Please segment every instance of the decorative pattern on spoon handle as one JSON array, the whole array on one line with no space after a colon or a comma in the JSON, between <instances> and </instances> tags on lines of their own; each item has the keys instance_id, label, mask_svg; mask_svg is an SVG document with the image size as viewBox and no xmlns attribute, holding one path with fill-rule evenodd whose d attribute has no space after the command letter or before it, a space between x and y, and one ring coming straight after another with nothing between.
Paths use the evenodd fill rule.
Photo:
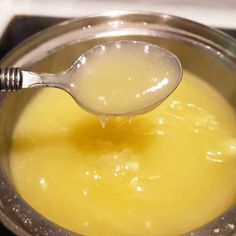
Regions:
<instances>
[{"instance_id":1,"label":"decorative pattern on spoon handle","mask_svg":"<svg viewBox=\"0 0 236 236\"><path fill-rule=\"evenodd\" d=\"M0 91L6 91L4 92L12 91L16 91L21 89L22 87L23 78L23 74L21 69L16 67L5 68L1 68L0 66Z\"/></svg>"}]
</instances>

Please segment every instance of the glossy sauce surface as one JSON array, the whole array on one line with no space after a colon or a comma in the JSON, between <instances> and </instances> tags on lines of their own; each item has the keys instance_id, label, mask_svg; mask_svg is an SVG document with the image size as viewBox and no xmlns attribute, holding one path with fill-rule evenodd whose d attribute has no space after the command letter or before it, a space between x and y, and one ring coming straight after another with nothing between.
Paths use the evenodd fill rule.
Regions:
<instances>
[{"instance_id":1,"label":"glossy sauce surface","mask_svg":"<svg viewBox=\"0 0 236 236\"><path fill-rule=\"evenodd\" d=\"M219 93L214 90L195 76L185 71L182 82L175 92L155 110L145 115L135 117L131 120L124 118L116 118L109 121L103 129L96 117L83 111L66 93L56 89L44 89L37 94L23 112L15 128L10 156L11 171L17 190L30 205L47 218L64 227L89 236L101 235L108 236L112 235L117 236L174 236L196 228L208 222L218 216L235 203L236 199L236 134L236 117L235 112Z\"/></svg>"},{"instance_id":2,"label":"glossy sauce surface","mask_svg":"<svg viewBox=\"0 0 236 236\"><path fill-rule=\"evenodd\" d=\"M113 41L93 48L87 56L82 56L80 62L77 66L78 70L74 70L66 81L70 82L68 89L67 89L84 108L93 113L103 115L125 115L145 113L160 104L177 86L181 80L182 72L181 66L175 55L168 51L155 45L137 41Z\"/></svg>"}]
</instances>

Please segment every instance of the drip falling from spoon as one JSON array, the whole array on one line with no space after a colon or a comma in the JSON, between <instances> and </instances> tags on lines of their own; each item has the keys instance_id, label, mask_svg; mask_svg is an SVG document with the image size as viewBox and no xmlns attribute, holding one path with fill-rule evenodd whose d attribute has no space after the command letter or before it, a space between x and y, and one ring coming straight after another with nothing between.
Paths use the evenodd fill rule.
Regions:
<instances>
[{"instance_id":1,"label":"drip falling from spoon","mask_svg":"<svg viewBox=\"0 0 236 236\"><path fill-rule=\"evenodd\" d=\"M18 68L0 69L0 91L16 91L23 88L40 87L54 87L62 89L69 93L80 106L87 111L100 116L131 116L148 112L156 107L160 104L176 89L182 78L182 67L177 57L169 51L163 48L144 42L123 40L121 41L112 41L96 46L80 56L70 68L57 74L36 73L22 70Z\"/></svg>"}]
</instances>

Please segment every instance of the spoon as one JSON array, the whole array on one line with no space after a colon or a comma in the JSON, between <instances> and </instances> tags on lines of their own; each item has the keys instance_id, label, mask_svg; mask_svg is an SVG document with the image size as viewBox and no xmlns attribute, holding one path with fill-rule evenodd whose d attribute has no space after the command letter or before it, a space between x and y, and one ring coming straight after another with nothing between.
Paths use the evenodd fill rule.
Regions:
<instances>
[{"instance_id":1,"label":"spoon","mask_svg":"<svg viewBox=\"0 0 236 236\"><path fill-rule=\"evenodd\" d=\"M16 91L27 88L38 87L53 87L62 89L71 95L80 106L87 111L100 116L131 116L148 112L159 105L176 89L182 78L182 68L178 59L174 54L167 50L158 46L144 42L136 41L120 40L122 41L113 41L98 45L86 52L78 58L70 68L57 74L41 73L37 73L23 70L15 67L0 69L0 91Z\"/></svg>"}]
</instances>

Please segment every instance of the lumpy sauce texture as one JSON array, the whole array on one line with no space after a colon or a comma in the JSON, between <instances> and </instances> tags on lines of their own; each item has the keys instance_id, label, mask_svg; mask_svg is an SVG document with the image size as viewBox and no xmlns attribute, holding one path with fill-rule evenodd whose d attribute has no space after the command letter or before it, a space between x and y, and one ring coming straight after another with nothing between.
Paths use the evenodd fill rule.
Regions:
<instances>
[{"instance_id":1,"label":"lumpy sauce texture","mask_svg":"<svg viewBox=\"0 0 236 236\"><path fill-rule=\"evenodd\" d=\"M126 118L117 118L109 120L103 129L96 117L80 109L70 96L58 89L43 89L33 98L23 112L15 127L10 154L10 161L11 171L17 190L28 203L41 214L59 225L76 232L90 236L101 235L106 236L173 236L189 231L206 223L218 216L235 203L236 197L236 116L234 111L218 92L189 72L184 72L182 83L172 95L155 110L145 115L134 117L130 120Z\"/></svg>"}]
</instances>

